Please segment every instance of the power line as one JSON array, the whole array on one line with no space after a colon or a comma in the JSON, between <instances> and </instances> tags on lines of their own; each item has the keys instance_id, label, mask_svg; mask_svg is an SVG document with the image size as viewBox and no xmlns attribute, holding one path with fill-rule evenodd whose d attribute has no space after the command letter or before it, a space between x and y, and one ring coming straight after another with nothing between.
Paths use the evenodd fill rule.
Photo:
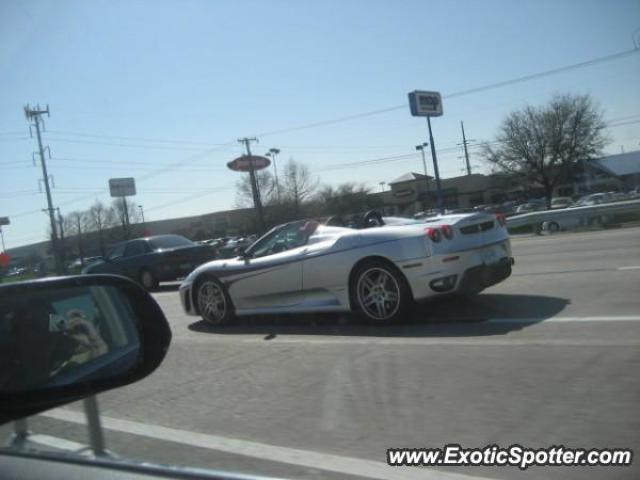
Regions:
<instances>
[{"instance_id":1,"label":"power line","mask_svg":"<svg viewBox=\"0 0 640 480\"><path fill-rule=\"evenodd\" d=\"M640 49L635 48L577 63L568 65L507 80L488 84L464 90L443 95L443 98L455 98L511 85L525 82L565 72L615 60L640 53ZM357 114L340 117L333 119L265 132L255 135L261 137L285 133L339 123L395 111L407 108L407 103Z\"/></svg>"},{"instance_id":2,"label":"power line","mask_svg":"<svg viewBox=\"0 0 640 480\"><path fill-rule=\"evenodd\" d=\"M65 135L91 138L121 140L139 142L156 143L182 144L204 146L220 146L221 144L183 140L170 140L166 139L150 138L126 136L82 133L54 130L48 130L48 134L61 135Z\"/></svg>"},{"instance_id":3,"label":"power line","mask_svg":"<svg viewBox=\"0 0 640 480\"><path fill-rule=\"evenodd\" d=\"M233 187L225 187L207 192L200 192L189 196L159 205L148 208L145 209L148 211L153 211L158 210L191 200L192 200L206 196L223 191L233 190Z\"/></svg>"},{"instance_id":4,"label":"power line","mask_svg":"<svg viewBox=\"0 0 640 480\"><path fill-rule=\"evenodd\" d=\"M638 53L640 49L632 49L578 63L568 65L549 70L486 85L444 95L445 98L453 98L502 87L568 71L614 60ZM287 128L265 132L257 136L265 136L318 127L381 114L406 108L405 104L395 106L318 122ZM181 161L173 163L151 172L137 181L143 181L196 161L214 151L233 145L233 141L221 144L216 144L218 148L209 149L195 154ZM84 142L77 140L58 139L58 141L69 141L73 143L95 143L115 146L149 148L172 148L167 146L150 146L119 144L114 144L106 142ZM84 196L69 201L64 204L70 204L89 198ZM621 122L620 124L609 125L613 127L622 126ZM16 132L3 132L11 135ZM165 141L175 143L184 141ZM127 137L133 140L136 137ZM89 134L76 134L80 135L91 135ZM159 143L163 141L153 140ZM63 134L59 130L57 133Z\"/></svg>"},{"instance_id":5,"label":"power line","mask_svg":"<svg viewBox=\"0 0 640 480\"><path fill-rule=\"evenodd\" d=\"M153 149L156 150L175 150L177 151L200 150L196 147L180 147L164 145L146 145L130 144L118 142L97 141L91 140L82 140L63 138L55 138L57 142L81 144L86 144L110 146L125 148Z\"/></svg>"}]
</instances>

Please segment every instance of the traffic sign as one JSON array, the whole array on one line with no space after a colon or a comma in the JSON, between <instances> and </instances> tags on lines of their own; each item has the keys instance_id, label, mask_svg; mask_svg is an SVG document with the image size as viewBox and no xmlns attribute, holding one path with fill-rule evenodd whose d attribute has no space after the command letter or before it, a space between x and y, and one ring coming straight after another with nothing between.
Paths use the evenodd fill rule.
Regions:
<instances>
[{"instance_id":1,"label":"traffic sign","mask_svg":"<svg viewBox=\"0 0 640 480\"><path fill-rule=\"evenodd\" d=\"M8 225L10 224L10 220L9 217L0 217L0 226Z\"/></svg>"},{"instance_id":2,"label":"traffic sign","mask_svg":"<svg viewBox=\"0 0 640 480\"><path fill-rule=\"evenodd\" d=\"M424 116L428 117L441 116L443 112L441 95L439 92L429 91L413 91L408 94L411 113L414 116Z\"/></svg>"},{"instance_id":3,"label":"traffic sign","mask_svg":"<svg viewBox=\"0 0 640 480\"><path fill-rule=\"evenodd\" d=\"M260 156L250 155L244 155L233 160L227 163L228 168L234 171L245 172L249 172L253 167L253 170L260 170L266 168L270 166L271 162L268 158Z\"/></svg>"},{"instance_id":4,"label":"traffic sign","mask_svg":"<svg viewBox=\"0 0 640 480\"><path fill-rule=\"evenodd\" d=\"M11 257L5 252L1 252L3 253L0 253L0 266L4 268L5 268L9 265Z\"/></svg>"},{"instance_id":5,"label":"traffic sign","mask_svg":"<svg viewBox=\"0 0 640 480\"><path fill-rule=\"evenodd\" d=\"M109 179L109 183L110 193L111 197L116 197L135 196L136 194L135 180L131 177L126 178L115 178Z\"/></svg>"}]
</instances>

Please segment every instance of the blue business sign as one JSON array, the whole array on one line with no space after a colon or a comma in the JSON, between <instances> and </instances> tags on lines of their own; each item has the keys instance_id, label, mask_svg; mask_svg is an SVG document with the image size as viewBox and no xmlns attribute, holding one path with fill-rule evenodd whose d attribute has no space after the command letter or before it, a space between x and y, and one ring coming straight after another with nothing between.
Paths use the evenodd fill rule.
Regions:
<instances>
[{"instance_id":1,"label":"blue business sign","mask_svg":"<svg viewBox=\"0 0 640 480\"><path fill-rule=\"evenodd\" d=\"M408 94L411 113L414 116L441 116L443 113L441 96L439 92L427 91L413 91Z\"/></svg>"}]
</instances>

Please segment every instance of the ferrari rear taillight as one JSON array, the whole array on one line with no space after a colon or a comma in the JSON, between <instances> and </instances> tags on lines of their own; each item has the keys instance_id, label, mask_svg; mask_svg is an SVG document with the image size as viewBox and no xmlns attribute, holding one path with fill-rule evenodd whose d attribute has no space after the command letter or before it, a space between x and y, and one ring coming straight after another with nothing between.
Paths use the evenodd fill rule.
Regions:
<instances>
[{"instance_id":1,"label":"ferrari rear taillight","mask_svg":"<svg viewBox=\"0 0 640 480\"><path fill-rule=\"evenodd\" d=\"M449 225L444 225L440 227L442 233L447 240L451 240L453 237L454 233L453 228Z\"/></svg>"},{"instance_id":2,"label":"ferrari rear taillight","mask_svg":"<svg viewBox=\"0 0 640 480\"><path fill-rule=\"evenodd\" d=\"M506 216L503 214L499 213L495 215L499 224L504 227L506 224Z\"/></svg>"},{"instance_id":3,"label":"ferrari rear taillight","mask_svg":"<svg viewBox=\"0 0 640 480\"><path fill-rule=\"evenodd\" d=\"M425 233L429 239L435 243L436 243L440 242L442 238L442 233L441 235L440 229L431 227L425 229Z\"/></svg>"}]
</instances>

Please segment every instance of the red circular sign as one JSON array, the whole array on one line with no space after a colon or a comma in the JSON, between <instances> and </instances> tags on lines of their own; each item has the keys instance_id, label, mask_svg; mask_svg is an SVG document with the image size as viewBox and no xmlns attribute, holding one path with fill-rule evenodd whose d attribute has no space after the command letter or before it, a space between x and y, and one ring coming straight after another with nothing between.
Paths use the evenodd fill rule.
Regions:
<instances>
[{"instance_id":1,"label":"red circular sign","mask_svg":"<svg viewBox=\"0 0 640 480\"><path fill-rule=\"evenodd\" d=\"M243 156L235 159L227 163L228 168L235 171L245 172L249 172L253 165L253 170L260 170L268 167L271 163L269 159L265 157L259 156Z\"/></svg>"},{"instance_id":2,"label":"red circular sign","mask_svg":"<svg viewBox=\"0 0 640 480\"><path fill-rule=\"evenodd\" d=\"M0 254L0 266L5 267L6 267L9 265L10 261L10 257L7 253L3 252L1 253Z\"/></svg>"}]
</instances>

